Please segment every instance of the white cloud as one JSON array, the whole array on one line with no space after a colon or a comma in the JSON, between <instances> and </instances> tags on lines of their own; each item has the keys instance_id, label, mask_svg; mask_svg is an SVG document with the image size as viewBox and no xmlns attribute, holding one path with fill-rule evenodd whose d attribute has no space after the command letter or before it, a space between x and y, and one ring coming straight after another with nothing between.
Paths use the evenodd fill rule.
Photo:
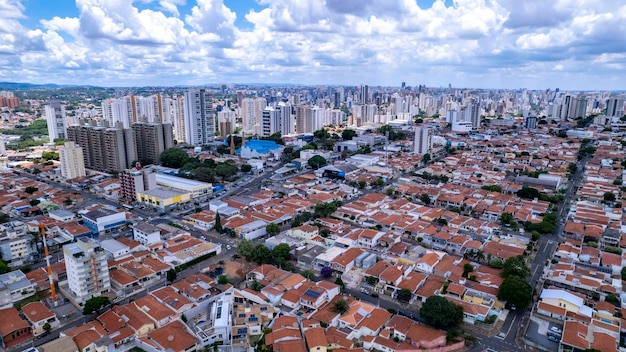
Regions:
<instances>
[{"instance_id":1,"label":"white cloud","mask_svg":"<svg viewBox=\"0 0 626 352\"><path fill-rule=\"evenodd\" d=\"M454 0L451 6L442 0L436 0L430 8L421 7L419 0L257 0L262 9L236 12L224 5L223 0L112 0L76 0L79 17L60 16L38 19L43 29L24 27L28 4L26 0L0 0L0 78L20 81L27 80L66 83L85 83L114 85L139 84L199 84L211 82L277 82L353 84L357 83L390 84L409 79L419 80L413 83L475 85L516 84L516 80L547 86L556 81L551 72L586 74L589 62L594 64L594 75L623 75L626 47L626 5L625 1L557 0L547 3L542 0ZM239 21L247 21L252 27L238 28Z\"/></svg>"}]
</instances>

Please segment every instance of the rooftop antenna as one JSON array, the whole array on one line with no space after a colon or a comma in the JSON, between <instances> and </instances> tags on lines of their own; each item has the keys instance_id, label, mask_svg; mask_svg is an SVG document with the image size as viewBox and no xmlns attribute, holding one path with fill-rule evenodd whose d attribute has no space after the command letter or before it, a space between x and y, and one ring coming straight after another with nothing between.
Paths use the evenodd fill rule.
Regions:
<instances>
[{"instance_id":1,"label":"rooftop antenna","mask_svg":"<svg viewBox=\"0 0 626 352\"><path fill-rule=\"evenodd\" d=\"M55 289L52 274L50 262L50 258L48 250L47 245L45 234L45 224L41 223L40 222L39 227L41 233L41 237L44 245L44 251L47 267L47 271L48 275L51 294L52 301L55 306L57 305L57 301Z\"/></svg>"}]
</instances>

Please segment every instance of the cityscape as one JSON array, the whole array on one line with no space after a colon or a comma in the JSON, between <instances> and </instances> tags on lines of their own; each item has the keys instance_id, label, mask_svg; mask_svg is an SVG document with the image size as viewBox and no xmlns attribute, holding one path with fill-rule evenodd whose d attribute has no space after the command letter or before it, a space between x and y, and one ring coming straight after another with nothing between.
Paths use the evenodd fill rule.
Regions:
<instances>
[{"instance_id":1,"label":"cityscape","mask_svg":"<svg viewBox=\"0 0 626 352\"><path fill-rule=\"evenodd\" d=\"M626 213L626 124L624 76L626 5L625 1L399 0L128 0L0 0L0 351L12 352L609 352L626 351Z\"/></svg>"}]
</instances>

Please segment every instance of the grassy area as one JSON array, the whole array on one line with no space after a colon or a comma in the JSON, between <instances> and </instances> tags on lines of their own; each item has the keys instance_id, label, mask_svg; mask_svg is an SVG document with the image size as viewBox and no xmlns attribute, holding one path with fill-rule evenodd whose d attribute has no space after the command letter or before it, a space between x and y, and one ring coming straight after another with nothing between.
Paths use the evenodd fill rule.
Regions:
<instances>
[{"instance_id":1,"label":"grassy area","mask_svg":"<svg viewBox=\"0 0 626 352\"><path fill-rule=\"evenodd\" d=\"M42 291L38 292L34 295L21 301L14 303L14 307L19 310L28 303L41 301L46 299L47 295L47 291Z\"/></svg>"}]
</instances>

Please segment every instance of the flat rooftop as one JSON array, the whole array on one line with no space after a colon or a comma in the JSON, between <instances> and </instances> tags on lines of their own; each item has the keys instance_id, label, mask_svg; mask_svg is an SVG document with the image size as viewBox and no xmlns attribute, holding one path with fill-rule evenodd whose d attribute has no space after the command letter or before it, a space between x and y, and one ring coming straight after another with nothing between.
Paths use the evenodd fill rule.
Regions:
<instances>
[{"instance_id":1,"label":"flat rooftop","mask_svg":"<svg viewBox=\"0 0 626 352\"><path fill-rule=\"evenodd\" d=\"M193 190L205 188L212 188L212 184L193 180L175 176L167 175L168 174L156 173L156 180L157 184L163 185L169 187L182 189Z\"/></svg>"}]
</instances>

